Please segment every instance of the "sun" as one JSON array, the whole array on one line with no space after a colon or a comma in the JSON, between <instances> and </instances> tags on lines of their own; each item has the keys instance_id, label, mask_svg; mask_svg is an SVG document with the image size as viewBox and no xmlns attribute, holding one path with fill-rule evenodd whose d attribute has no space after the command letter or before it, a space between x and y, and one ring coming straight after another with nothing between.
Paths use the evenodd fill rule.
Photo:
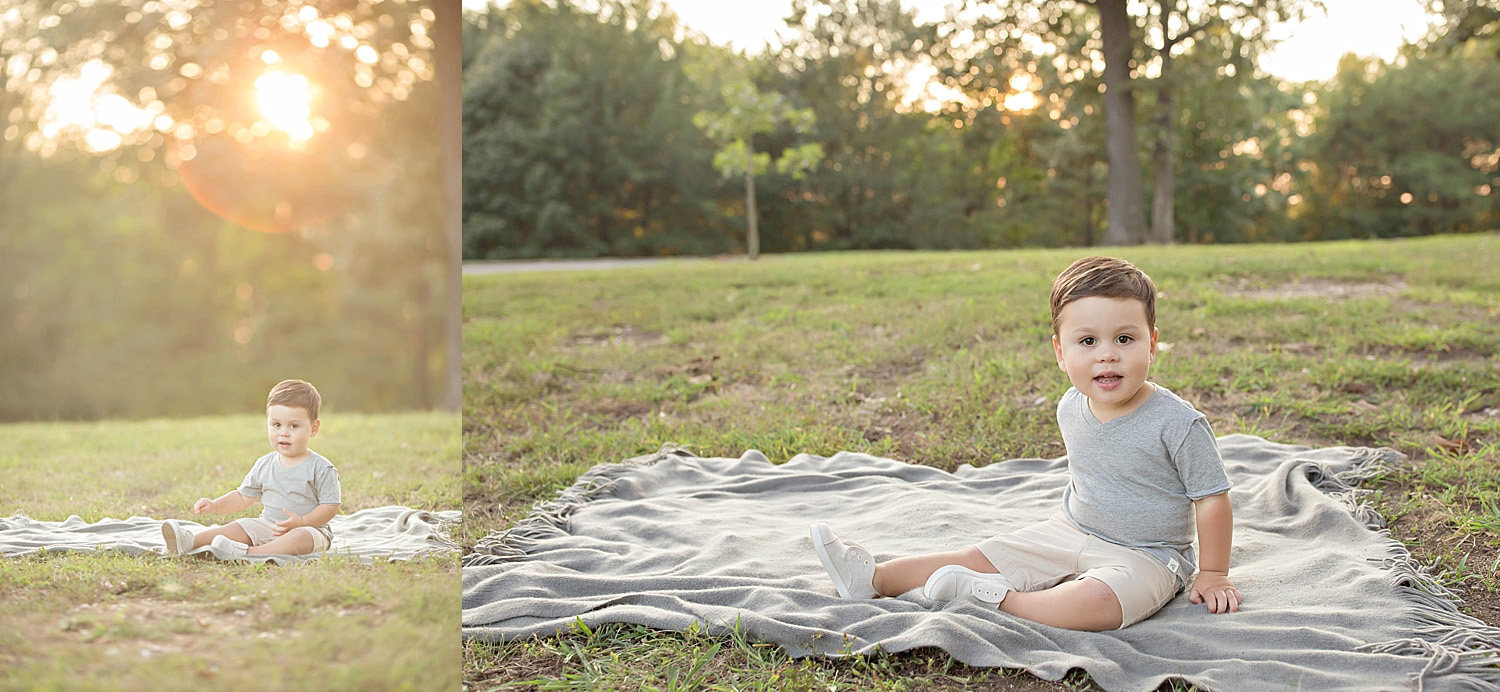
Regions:
<instances>
[{"instance_id":1,"label":"sun","mask_svg":"<svg viewBox=\"0 0 1500 692\"><path fill-rule=\"evenodd\" d=\"M256 99L262 115L268 124L284 132L294 141L306 141L312 137L314 130L311 120L312 88L306 76L272 69L255 79Z\"/></svg>"}]
</instances>

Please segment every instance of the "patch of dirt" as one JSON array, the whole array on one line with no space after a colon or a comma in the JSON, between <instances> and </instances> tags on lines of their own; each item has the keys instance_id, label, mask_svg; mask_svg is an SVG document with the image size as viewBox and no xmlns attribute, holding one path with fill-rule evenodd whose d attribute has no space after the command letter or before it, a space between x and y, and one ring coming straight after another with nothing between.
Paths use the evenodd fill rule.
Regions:
<instances>
[{"instance_id":1,"label":"patch of dirt","mask_svg":"<svg viewBox=\"0 0 1500 692\"><path fill-rule=\"evenodd\" d=\"M867 366L845 366L845 374L851 378L859 378L860 389L868 394L882 395L890 393L891 385L896 384L920 372L925 366L927 355L925 349L917 349L900 357L875 363Z\"/></svg>"},{"instance_id":2,"label":"patch of dirt","mask_svg":"<svg viewBox=\"0 0 1500 692\"><path fill-rule=\"evenodd\" d=\"M1417 563L1431 565L1444 555L1468 554L1469 572L1483 572L1500 560L1500 548L1474 535L1458 536L1452 526L1450 513L1434 500L1423 500L1413 510L1391 520L1388 527L1393 537L1405 544ZM1459 594L1463 601L1461 609L1491 626L1500 626L1500 593L1486 589L1474 576L1461 584L1449 586ZM1375 486L1388 498L1402 498L1415 490L1393 480ZM1451 566L1437 561L1435 571L1440 573Z\"/></svg>"},{"instance_id":3,"label":"patch of dirt","mask_svg":"<svg viewBox=\"0 0 1500 692\"><path fill-rule=\"evenodd\" d=\"M1214 282L1213 287L1225 295L1264 300L1281 300L1293 298L1317 298L1335 302L1342 302L1350 299L1399 295L1410 287L1403 281L1398 279L1387 282L1346 282L1327 279L1305 279L1270 287L1255 285L1248 279L1243 277L1230 284Z\"/></svg>"},{"instance_id":4,"label":"patch of dirt","mask_svg":"<svg viewBox=\"0 0 1500 692\"><path fill-rule=\"evenodd\" d=\"M225 639L242 638L258 620L257 611L242 609L226 609L213 605L147 598L103 603L85 603L70 608L49 627L36 628L33 640L51 640L69 645L86 644L99 647L105 656L127 655L144 659L167 653L205 653L217 650ZM266 631L254 635L262 637L297 637L303 634L297 631Z\"/></svg>"},{"instance_id":5,"label":"patch of dirt","mask_svg":"<svg viewBox=\"0 0 1500 692\"><path fill-rule=\"evenodd\" d=\"M574 411L591 420L589 427L597 429L612 429L622 421L646 416L653 411L653 406L649 403L641 401L624 401L613 399L599 399L576 402Z\"/></svg>"},{"instance_id":6,"label":"patch of dirt","mask_svg":"<svg viewBox=\"0 0 1500 692\"><path fill-rule=\"evenodd\" d=\"M1493 355L1467 347L1423 348L1404 348L1381 345L1368 345L1360 349L1359 354L1368 357L1388 360L1411 359L1413 369L1430 366L1443 367L1461 364L1485 365L1491 361Z\"/></svg>"},{"instance_id":7,"label":"patch of dirt","mask_svg":"<svg viewBox=\"0 0 1500 692\"><path fill-rule=\"evenodd\" d=\"M553 655L526 653L506 654L497 659L483 660L471 648L466 640L463 653L463 679L466 689L488 690L536 679L561 679L567 670L566 659Z\"/></svg>"},{"instance_id":8,"label":"patch of dirt","mask_svg":"<svg viewBox=\"0 0 1500 692\"><path fill-rule=\"evenodd\" d=\"M898 453L902 458L911 458L920 447L932 425L925 417L899 406L893 406L887 398L882 396L868 396L855 391L849 398L858 404L853 411L854 424L863 428L863 438L871 443L892 437Z\"/></svg>"}]
</instances>

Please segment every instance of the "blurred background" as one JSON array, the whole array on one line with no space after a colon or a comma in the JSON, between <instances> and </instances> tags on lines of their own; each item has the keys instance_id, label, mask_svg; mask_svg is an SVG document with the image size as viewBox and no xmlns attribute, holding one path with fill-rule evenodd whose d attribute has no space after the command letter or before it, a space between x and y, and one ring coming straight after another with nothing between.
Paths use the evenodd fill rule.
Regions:
<instances>
[{"instance_id":1,"label":"blurred background","mask_svg":"<svg viewBox=\"0 0 1500 692\"><path fill-rule=\"evenodd\" d=\"M1274 242L1489 231L1500 225L1500 3L1495 0L1052 0L791 0L734 4L689 0L466 0L464 31L464 256L469 259L742 253L749 247L747 224L758 217L759 246L767 252L891 248L926 249L1157 243ZM1119 123L1107 123L1110 95L1121 98Z\"/></svg>"},{"instance_id":2,"label":"blurred background","mask_svg":"<svg viewBox=\"0 0 1500 692\"><path fill-rule=\"evenodd\" d=\"M153 417L256 412L270 386L284 378L305 378L321 388L330 410L372 412L456 406L456 275L456 191L456 180L445 181L444 156L457 156L456 79L445 139L438 62L457 59L458 3L404 1L198 0L0 0L0 392L0 421ZM446 22L452 25L447 59L436 41Z\"/></svg>"}]
</instances>

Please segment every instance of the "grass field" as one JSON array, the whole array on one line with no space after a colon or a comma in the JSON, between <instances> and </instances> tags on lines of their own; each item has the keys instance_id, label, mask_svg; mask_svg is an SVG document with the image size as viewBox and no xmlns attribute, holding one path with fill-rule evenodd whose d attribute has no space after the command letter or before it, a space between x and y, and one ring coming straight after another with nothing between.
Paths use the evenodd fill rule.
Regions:
<instances>
[{"instance_id":1,"label":"grass field","mask_svg":"<svg viewBox=\"0 0 1500 692\"><path fill-rule=\"evenodd\" d=\"M29 690L427 690L459 688L458 618L458 560L449 557L367 565L333 555L316 562L285 567L184 559L153 559L103 552L0 560L0 689ZM191 505L199 496L216 497L237 487L254 460L268 451L264 416L243 416L133 422L13 424L0 427L0 513L20 513L41 520L62 520L75 514L88 521L136 515L219 523L260 512L259 504L239 515L192 515ZM457 415L446 413L348 415L325 412L320 432L310 445L340 468L344 513L393 504L437 510L460 509Z\"/></svg>"},{"instance_id":2,"label":"grass field","mask_svg":"<svg viewBox=\"0 0 1500 692\"><path fill-rule=\"evenodd\" d=\"M654 451L667 440L705 456L737 456L747 448L761 448L772 460L851 449L944 468L1063 453L1053 414L1067 383L1051 352L1047 296L1052 278L1085 249L959 253L846 253L692 262L636 269L465 277L465 418L464 422L465 544L513 523L591 466ZM1375 482L1374 504L1413 553L1465 594L1467 611L1493 625L1500 624L1500 478L1500 235L1318 244L1117 249L1157 281L1161 351L1152 378L1198 405L1219 434L1243 432L1300 444L1392 446L1410 456L1410 466ZM560 639L465 647L465 680L478 690L527 683L548 687L668 688L668 670L694 671L696 685L771 690L790 678L817 689L1088 689L1093 684L1078 671L1058 685L1013 672L968 669L937 651L847 662L795 661L756 643L607 626Z\"/></svg>"}]
</instances>

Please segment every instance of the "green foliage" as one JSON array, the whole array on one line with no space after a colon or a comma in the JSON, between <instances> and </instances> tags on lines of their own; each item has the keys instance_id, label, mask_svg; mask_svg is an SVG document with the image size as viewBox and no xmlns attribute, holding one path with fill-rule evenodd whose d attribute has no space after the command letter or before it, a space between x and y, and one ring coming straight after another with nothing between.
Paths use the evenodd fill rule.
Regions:
<instances>
[{"instance_id":1,"label":"green foliage","mask_svg":"<svg viewBox=\"0 0 1500 692\"><path fill-rule=\"evenodd\" d=\"M675 20L651 3L613 0L591 13L570 2L510 4L467 19L466 40L473 43L464 76L464 257L475 258L713 253L726 248L728 228L716 209L711 145L690 121L701 98L685 75L683 64L698 47L677 40Z\"/></svg>"},{"instance_id":2,"label":"green foliage","mask_svg":"<svg viewBox=\"0 0 1500 692\"><path fill-rule=\"evenodd\" d=\"M1316 131L1310 135L1304 187L1309 208L1301 220L1309 237L1389 237L1489 230L1500 224L1500 85L1496 58L1476 42L1456 51L1425 54L1409 48L1403 64L1390 65L1346 55L1332 88L1318 99Z\"/></svg>"},{"instance_id":3,"label":"green foliage","mask_svg":"<svg viewBox=\"0 0 1500 692\"><path fill-rule=\"evenodd\" d=\"M470 35L514 45L508 74L474 48L465 79L478 86L507 74L512 96L466 105L475 143L465 160L471 173L466 220L469 257L723 252L740 249L734 228L748 212L736 181L717 179L709 171L753 171L763 248L769 252L896 248L996 248L1098 244L1106 230L1108 146L1098 61L1100 16L1092 2L1023 3L992 0L929 23L895 0L801 0L793 5L778 44L754 56L641 31L672 21L669 13L611 30L640 7L521 4L470 17ZM1257 70L1271 24L1316 10L1313 0L1202 1L1173 7L1171 43L1160 36L1161 4L1134 3L1136 119L1142 178L1151 177L1157 146L1174 151L1173 218L1177 242L1262 242L1420 235L1491 230L1500 218L1495 63L1489 1L1452 6L1453 39L1441 33L1410 47L1394 65L1355 61L1328 83L1291 84ZM595 155L625 149L614 125L556 133L567 114L543 115L543 104L556 101L616 123L633 108L650 110L654 122L632 127L651 136L653 188L614 172L618 159ZM816 133L760 115L777 109L811 113ZM583 51L611 58L601 65L549 57ZM709 121L707 113L748 119L734 126ZM575 178L555 174L562 162L577 165ZM711 136L688 131L694 113ZM610 72L625 64L638 66L630 76ZM558 70L574 81L543 82ZM619 219L651 219L651 225L617 223Z\"/></svg>"}]
</instances>

